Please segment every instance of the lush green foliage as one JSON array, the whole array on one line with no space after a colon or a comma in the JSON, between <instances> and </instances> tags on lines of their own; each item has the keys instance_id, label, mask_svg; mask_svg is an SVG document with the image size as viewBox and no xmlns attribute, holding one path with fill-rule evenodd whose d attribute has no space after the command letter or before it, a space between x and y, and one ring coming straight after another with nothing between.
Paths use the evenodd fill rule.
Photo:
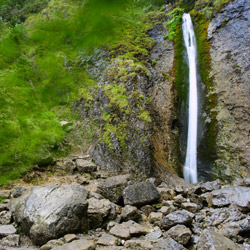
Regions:
<instances>
[{"instance_id":1,"label":"lush green foliage","mask_svg":"<svg viewBox=\"0 0 250 250\"><path fill-rule=\"evenodd\" d=\"M141 60L146 58L153 43L144 33L151 24L145 24L145 13L149 13L156 6L160 5L164 1L158 0L145 1L121 0L62 0L0 0L0 6L0 58L0 175L0 184L7 184L9 180L17 178L29 169L30 165L40 162L44 159L66 152L65 146L72 145L69 141L75 139L76 132L62 126L59 121L68 121L74 124L75 119L70 108L76 99L83 95L87 98L91 98L88 91L89 87L95 87L96 83L84 72L84 68L79 62L81 55L95 47L102 46L110 48L113 57L127 53L125 57L137 58ZM126 97L118 101L117 96L123 96L119 89L107 88L107 93L114 103L118 102L118 106L122 109L126 107ZM84 128L80 128L90 141L93 134L93 126L89 124ZM123 128L118 126L116 130L122 139ZM142 110L140 119L149 119L146 113ZM138 64L138 71L144 68Z\"/></svg>"}]
</instances>

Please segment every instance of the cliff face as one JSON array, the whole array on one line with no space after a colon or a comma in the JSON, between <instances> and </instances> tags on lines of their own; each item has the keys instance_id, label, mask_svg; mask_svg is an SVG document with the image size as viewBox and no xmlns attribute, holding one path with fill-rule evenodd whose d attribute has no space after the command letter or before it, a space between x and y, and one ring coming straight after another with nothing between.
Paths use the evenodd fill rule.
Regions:
<instances>
[{"instance_id":1,"label":"cliff face","mask_svg":"<svg viewBox=\"0 0 250 250\"><path fill-rule=\"evenodd\" d=\"M231 178L249 173L250 167L250 132L249 128L250 120L250 103L249 99L250 93L250 63L249 65L250 51L249 47L250 41L250 2L247 0L237 0L230 3L220 12L216 16L210 23L208 29L208 37L211 47L210 51L211 59L211 70L210 75L213 79L214 87L212 91L217 97L217 106L215 111L217 112L217 126L218 130L217 139L217 157L215 171L218 175L218 177Z\"/></svg>"}]
</instances>

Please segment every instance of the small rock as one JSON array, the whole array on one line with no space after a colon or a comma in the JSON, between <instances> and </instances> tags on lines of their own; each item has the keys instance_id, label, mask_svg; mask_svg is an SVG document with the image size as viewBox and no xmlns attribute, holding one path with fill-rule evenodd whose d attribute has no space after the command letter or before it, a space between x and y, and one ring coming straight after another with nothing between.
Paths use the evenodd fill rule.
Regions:
<instances>
[{"instance_id":1,"label":"small rock","mask_svg":"<svg viewBox=\"0 0 250 250\"><path fill-rule=\"evenodd\" d=\"M125 242L124 246L131 249L142 250L153 249L153 246L151 242L146 240L141 240L135 239L137 240L129 240Z\"/></svg>"},{"instance_id":2,"label":"small rock","mask_svg":"<svg viewBox=\"0 0 250 250\"><path fill-rule=\"evenodd\" d=\"M180 194L175 197L174 198L174 203L172 203L176 206L181 207L182 203L188 202L187 201L187 199L185 198Z\"/></svg>"},{"instance_id":3,"label":"small rock","mask_svg":"<svg viewBox=\"0 0 250 250\"><path fill-rule=\"evenodd\" d=\"M0 226L1 224L4 225L9 224L11 223L11 219L12 215L11 212L7 211L3 211L1 212L0 213Z\"/></svg>"},{"instance_id":4,"label":"small rock","mask_svg":"<svg viewBox=\"0 0 250 250\"><path fill-rule=\"evenodd\" d=\"M97 244L97 245L112 246L117 246L119 242L119 239L115 237L112 235L105 233L101 236L102 237L98 239Z\"/></svg>"},{"instance_id":5,"label":"small rock","mask_svg":"<svg viewBox=\"0 0 250 250\"><path fill-rule=\"evenodd\" d=\"M249 176L245 178L244 177L243 184L245 187L250 187L250 176Z\"/></svg>"},{"instance_id":6,"label":"small rock","mask_svg":"<svg viewBox=\"0 0 250 250\"><path fill-rule=\"evenodd\" d=\"M202 193L209 192L214 191L212 190L217 190L221 188L222 183L218 178L217 180L209 182L204 182L206 183L201 184L201 189Z\"/></svg>"},{"instance_id":7,"label":"small rock","mask_svg":"<svg viewBox=\"0 0 250 250\"><path fill-rule=\"evenodd\" d=\"M84 173L89 173L93 172L97 170L97 167L92 161L83 159L77 159L76 162L76 166L78 170L81 174Z\"/></svg>"},{"instance_id":8,"label":"small rock","mask_svg":"<svg viewBox=\"0 0 250 250\"><path fill-rule=\"evenodd\" d=\"M150 231L149 227L142 225L139 224L131 220L130 221L122 223L122 225L123 225L128 228L131 236L136 236L145 235L150 232Z\"/></svg>"},{"instance_id":9,"label":"small rock","mask_svg":"<svg viewBox=\"0 0 250 250\"><path fill-rule=\"evenodd\" d=\"M239 246L237 246L234 242L227 238L215 232L211 232L211 231L206 230L204 231L203 231L197 244L197 249L210 250L242 250L244 249Z\"/></svg>"},{"instance_id":10,"label":"small rock","mask_svg":"<svg viewBox=\"0 0 250 250\"><path fill-rule=\"evenodd\" d=\"M15 188L12 194L13 199L14 198L17 198L21 196L27 189L23 187L19 186L15 187Z\"/></svg>"},{"instance_id":11,"label":"small rock","mask_svg":"<svg viewBox=\"0 0 250 250\"><path fill-rule=\"evenodd\" d=\"M164 214L165 215L166 215L175 211L177 209L173 206L163 206L162 208L161 206L160 212Z\"/></svg>"},{"instance_id":12,"label":"small rock","mask_svg":"<svg viewBox=\"0 0 250 250\"><path fill-rule=\"evenodd\" d=\"M100 179L98 185L98 192L111 201L111 202L118 203L120 200L121 199L123 190L127 187L128 183L129 182L131 178L130 175L126 174L127 175L122 175L110 177L104 180Z\"/></svg>"},{"instance_id":13,"label":"small rock","mask_svg":"<svg viewBox=\"0 0 250 250\"><path fill-rule=\"evenodd\" d=\"M164 187L158 187L157 189L159 193L162 200L169 200L173 199L176 195L175 191L171 189Z\"/></svg>"},{"instance_id":14,"label":"small rock","mask_svg":"<svg viewBox=\"0 0 250 250\"><path fill-rule=\"evenodd\" d=\"M186 210L193 213L196 213L199 209L198 205L195 203L187 202L185 202L181 204L181 207Z\"/></svg>"},{"instance_id":15,"label":"small rock","mask_svg":"<svg viewBox=\"0 0 250 250\"><path fill-rule=\"evenodd\" d=\"M146 206L142 206L140 209L143 213L144 214L147 216L150 216L148 215L152 212L156 212L157 211L156 208L152 207L154 206L148 205L144 205Z\"/></svg>"},{"instance_id":16,"label":"small rock","mask_svg":"<svg viewBox=\"0 0 250 250\"><path fill-rule=\"evenodd\" d=\"M0 205L0 212L8 210L8 204L2 203Z\"/></svg>"},{"instance_id":17,"label":"small rock","mask_svg":"<svg viewBox=\"0 0 250 250\"><path fill-rule=\"evenodd\" d=\"M124 203L125 205L140 206L141 206L152 203L156 201L160 198L160 196L157 189L156 188L152 183L148 182L141 182L133 185L131 185L124 189L123 193Z\"/></svg>"},{"instance_id":18,"label":"small rock","mask_svg":"<svg viewBox=\"0 0 250 250\"><path fill-rule=\"evenodd\" d=\"M160 212L151 212L148 218L150 223L155 225L159 226L162 219L163 218L163 214Z\"/></svg>"},{"instance_id":19,"label":"small rock","mask_svg":"<svg viewBox=\"0 0 250 250\"><path fill-rule=\"evenodd\" d=\"M121 217L123 221L134 220L134 221L138 221L141 217L141 215L139 211L136 207L130 205L126 205L126 206L122 208L122 210Z\"/></svg>"},{"instance_id":20,"label":"small rock","mask_svg":"<svg viewBox=\"0 0 250 250\"><path fill-rule=\"evenodd\" d=\"M44 245L39 249L41 250L51 250L53 248L64 245L64 242L61 240L51 240L49 241Z\"/></svg>"},{"instance_id":21,"label":"small rock","mask_svg":"<svg viewBox=\"0 0 250 250\"><path fill-rule=\"evenodd\" d=\"M5 198L9 198L11 194L11 191L9 190L0 190L0 197Z\"/></svg>"},{"instance_id":22,"label":"small rock","mask_svg":"<svg viewBox=\"0 0 250 250\"><path fill-rule=\"evenodd\" d=\"M145 236L145 239L149 240L154 241L158 240L162 235L162 233L161 229L157 226L158 227L155 227L153 232L150 233Z\"/></svg>"},{"instance_id":23,"label":"small rock","mask_svg":"<svg viewBox=\"0 0 250 250\"><path fill-rule=\"evenodd\" d=\"M116 226L114 225L120 225L115 221L110 221L107 225L107 230L110 231L112 227Z\"/></svg>"},{"instance_id":24,"label":"small rock","mask_svg":"<svg viewBox=\"0 0 250 250\"><path fill-rule=\"evenodd\" d=\"M4 238L0 241L0 245L12 247L18 247L19 245L20 237L21 236L17 234L13 234L11 235L10 235Z\"/></svg>"},{"instance_id":25,"label":"small rock","mask_svg":"<svg viewBox=\"0 0 250 250\"><path fill-rule=\"evenodd\" d=\"M51 249L54 250L93 250L95 249L95 245L94 241L90 240L87 240L83 239L81 240L77 240L70 243L64 244L64 245L53 248Z\"/></svg>"},{"instance_id":26,"label":"small rock","mask_svg":"<svg viewBox=\"0 0 250 250\"><path fill-rule=\"evenodd\" d=\"M156 250L188 250L185 248L173 239L169 237L168 238L161 240L160 240L155 244L153 249ZM203 249L202 247L201 249Z\"/></svg>"},{"instance_id":27,"label":"small rock","mask_svg":"<svg viewBox=\"0 0 250 250\"><path fill-rule=\"evenodd\" d=\"M247 218L241 221L239 225L240 227L240 232L242 233L246 233L250 232L250 219L248 216Z\"/></svg>"},{"instance_id":28,"label":"small rock","mask_svg":"<svg viewBox=\"0 0 250 250\"><path fill-rule=\"evenodd\" d=\"M129 229L125 226L121 224L118 224L111 228L110 233L111 234L120 238L125 239L129 239L130 237L130 233Z\"/></svg>"},{"instance_id":29,"label":"small rock","mask_svg":"<svg viewBox=\"0 0 250 250\"><path fill-rule=\"evenodd\" d=\"M169 214L163 218L161 223L163 228L166 229L168 229L175 225L180 224L187 225L191 224L192 220L192 219L194 216L193 214L185 210L178 210Z\"/></svg>"},{"instance_id":30,"label":"small rock","mask_svg":"<svg viewBox=\"0 0 250 250\"><path fill-rule=\"evenodd\" d=\"M189 241L191 237L192 233L190 229L183 225L176 225L168 230L167 233L169 236L177 242L183 245L186 245Z\"/></svg>"},{"instance_id":31,"label":"small rock","mask_svg":"<svg viewBox=\"0 0 250 250\"><path fill-rule=\"evenodd\" d=\"M14 226L12 225L0 225L0 236L1 238L4 237L14 234L16 234L16 230Z\"/></svg>"},{"instance_id":32,"label":"small rock","mask_svg":"<svg viewBox=\"0 0 250 250\"><path fill-rule=\"evenodd\" d=\"M76 235L74 234L68 234L63 237L65 242L68 243L69 243L75 240L79 239L80 238Z\"/></svg>"}]
</instances>

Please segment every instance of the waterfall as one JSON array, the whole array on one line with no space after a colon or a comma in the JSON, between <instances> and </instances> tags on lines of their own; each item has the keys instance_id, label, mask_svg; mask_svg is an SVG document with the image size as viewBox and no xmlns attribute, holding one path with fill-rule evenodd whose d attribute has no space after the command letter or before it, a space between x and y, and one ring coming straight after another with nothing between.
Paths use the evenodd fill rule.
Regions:
<instances>
[{"instance_id":1,"label":"waterfall","mask_svg":"<svg viewBox=\"0 0 250 250\"><path fill-rule=\"evenodd\" d=\"M198 112L198 104L197 81L196 56L196 41L192 23L191 18L189 14L183 14L182 18L183 22L182 26L185 45L188 57L189 73L189 95L188 128L187 149L185 162L184 173L184 178L188 183L192 183L197 182L197 134Z\"/></svg>"}]
</instances>

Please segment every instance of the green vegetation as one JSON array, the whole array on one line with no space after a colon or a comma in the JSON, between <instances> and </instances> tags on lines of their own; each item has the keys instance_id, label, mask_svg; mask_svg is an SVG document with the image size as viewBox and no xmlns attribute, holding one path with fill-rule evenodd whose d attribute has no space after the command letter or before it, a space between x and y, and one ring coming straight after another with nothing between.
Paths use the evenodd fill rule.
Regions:
<instances>
[{"instance_id":1,"label":"green vegetation","mask_svg":"<svg viewBox=\"0 0 250 250\"><path fill-rule=\"evenodd\" d=\"M29 170L31 165L66 154L79 143L84 144L82 140L75 140L79 134L83 134L83 139L88 141L93 138L95 124L87 123L84 127L77 125L78 116L71 111L75 101L83 97L88 100L94 98L90 90L97 87L96 83L85 71L85 67L82 63L85 54L91 53L92 49L102 46L110 50L110 54L114 58L121 56L126 59L131 59L136 68L134 72L125 72L123 67L119 73L121 77L134 77L137 72L145 71L149 77L149 73L143 65L143 61L147 59L154 42L146 36L146 31L152 27L157 20L146 23L146 19L154 18L163 13L155 11L156 7L161 5L164 1L160 0L145 1L119 0L49 0L0 0L0 119L0 185L5 185ZM122 112L129 113L128 99L120 85L106 87L106 93L113 105L117 105ZM105 120L110 120L105 130L104 140L108 141L107 136L111 131L115 131L124 146L125 135L123 134L124 124L115 127L111 121L109 115L104 113ZM149 117L145 110L140 110L139 118L149 121ZM66 121L73 126L61 126L60 121Z\"/></svg>"}]
</instances>

